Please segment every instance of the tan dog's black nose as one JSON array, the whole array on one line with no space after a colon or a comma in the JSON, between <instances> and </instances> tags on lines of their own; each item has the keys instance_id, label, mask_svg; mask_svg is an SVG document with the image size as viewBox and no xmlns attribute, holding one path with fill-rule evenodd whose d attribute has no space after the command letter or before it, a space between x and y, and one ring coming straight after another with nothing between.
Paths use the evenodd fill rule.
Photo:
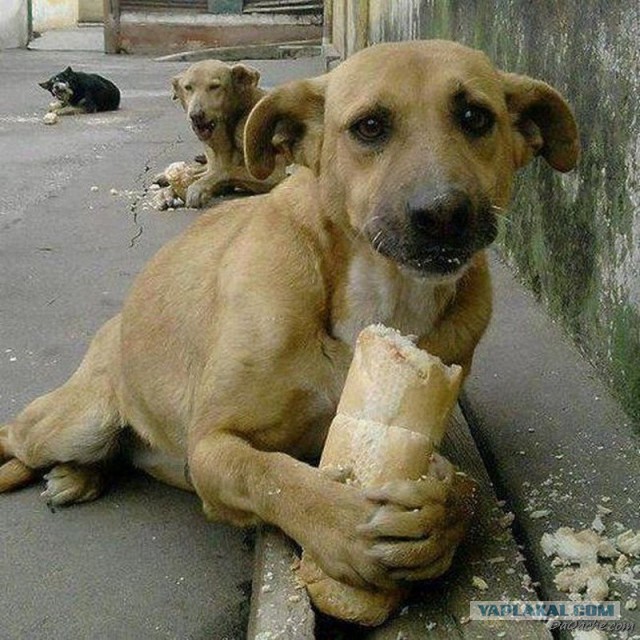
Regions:
<instances>
[{"instance_id":1,"label":"tan dog's black nose","mask_svg":"<svg viewBox=\"0 0 640 640\"><path fill-rule=\"evenodd\" d=\"M455 187L446 189L422 191L408 200L407 207L408 214L411 227L417 232L435 238L451 238L461 236L466 231L470 221L473 207L471 200L465 191Z\"/></svg>"}]
</instances>

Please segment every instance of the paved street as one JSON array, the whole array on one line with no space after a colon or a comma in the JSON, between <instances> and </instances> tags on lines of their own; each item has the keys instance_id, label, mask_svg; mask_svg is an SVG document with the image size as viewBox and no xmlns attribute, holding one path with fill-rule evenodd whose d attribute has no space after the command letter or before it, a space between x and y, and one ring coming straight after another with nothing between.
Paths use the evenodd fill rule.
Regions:
<instances>
[{"instance_id":1,"label":"paved street","mask_svg":"<svg viewBox=\"0 0 640 640\"><path fill-rule=\"evenodd\" d=\"M0 171L3 186L0 207L0 423L10 417L34 397L64 382L76 367L96 329L118 310L135 273L156 250L198 215L194 211L150 212L145 189L154 174L171 161L191 158L200 149L178 106L170 100L169 78L187 64L159 63L146 59L89 52L3 51L0 57ZM194 496L161 485L142 476L131 475L95 503L50 512L39 497L39 485L0 497L0 575L3 581L0 611L0 640L161 639L239 640L244 637L252 566L252 537L231 527L207 523ZM36 83L67 66L107 76L119 85L123 93L122 109L115 113L63 118L53 127L40 122L50 98ZM269 85L320 72L320 60L252 63L263 72L263 84Z\"/></svg>"}]
</instances>

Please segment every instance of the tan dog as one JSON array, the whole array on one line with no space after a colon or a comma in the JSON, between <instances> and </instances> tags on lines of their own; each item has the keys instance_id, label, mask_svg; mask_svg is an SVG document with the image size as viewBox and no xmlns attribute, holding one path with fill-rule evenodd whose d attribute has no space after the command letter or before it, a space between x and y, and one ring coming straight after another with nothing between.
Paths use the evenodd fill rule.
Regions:
<instances>
[{"instance_id":1,"label":"tan dog","mask_svg":"<svg viewBox=\"0 0 640 640\"><path fill-rule=\"evenodd\" d=\"M243 134L245 123L250 111L266 92L258 87L260 75L257 70L242 64L229 65L218 60L204 60L191 65L188 69L173 78L172 83L175 99L179 100L187 114L194 133L204 143L207 162L205 167L193 166L198 169L194 173L195 181L187 187L185 203L188 207L200 208L205 206L211 198L226 191L237 189L251 193L266 193L285 177L284 159L279 160L277 168L271 175L263 180L258 180L251 176L245 168L243 150Z\"/></svg>"},{"instance_id":2,"label":"tan dog","mask_svg":"<svg viewBox=\"0 0 640 640\"><path fill-rule=\"evenodd\" d=\"M578 156L577 132L572 113L558 92L540 81L496 71L483 54L450 42L431 41L381 45L362 51L325 76L281 86L255 106L246 127L245 153L252 173L264 180L271 172L281 149L305 166L270 194L224 203L159 252L136 281L122 312L100 329L79 369L64 386L36 400L0 432L0 490L11 489L50 469L45 496L55 504L92 499L101 491L100 464L111 455L128 424L138 440L133 461L156 477L197 492L208 517L247 526L262 521L277 525L310 552L330 576L351 583L387 586L398 580L428 579L446 571L470 515L464 501L470 487L439 457L431 477L421 482L393 482L371 493L333 480L299 459L317 457L336 407L358 331L376 321L419 336L421 346L448 362L470 367L475 346L486 328L491 312L490 282L483 250L496 236L496 217L508 203L513 173L538 154L561 172L573 168ZM184 479L185 460L188 464L190 484Z\"/></svg>"}]
</instances>

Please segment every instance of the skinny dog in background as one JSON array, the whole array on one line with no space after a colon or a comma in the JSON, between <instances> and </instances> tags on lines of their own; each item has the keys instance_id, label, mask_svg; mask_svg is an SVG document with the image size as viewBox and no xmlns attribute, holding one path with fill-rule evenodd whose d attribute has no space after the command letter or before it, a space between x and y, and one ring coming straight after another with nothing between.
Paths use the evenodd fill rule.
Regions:
<instances>
[{"instance_id":1,"label":"skinny dog in background","mask_svg":"<svg viewBox=\"0 0 640 640\"><path fill-rule=\"evenodd\" d=\"M243 136L244 126L251 109L267 93L258 87L260 75L257 70L242 64L229 65L218 60L204 60L191 65L188 69L173 78L172 83L174 99L179 100L187 114L192 129L200 141L205 145L206 165L183 163L174 163L154 180L162 186L168 186L155 201L160 208L174 203L177 196L184 200L187 207L200 208L205 207L211 198L226 192L237 190L255 194L268 192L286 176L284 157L278 161L276 170L265 180L257 180L245 169L243 149Z\"/></svg>"},{"instance_id":2,"label":"skinny dog in background","mask_svg":"<svg viewBox=\"0 0 640 640\"><path fill-rule=\"evenodd\" d=\"M53 76L46 81L37 84L49 92L56 100L49 105L49 111L61 115L68 115L82 113L93 113L119 109L120 102L120 91L113 82L99 75L73 71L70 66L63 71Z\"/></svg>"},{"instance_id":3,"label":"skinny dog in background","mask_svg":"<svg viewBox=\"0 0 640 640\"><path fill-rule=\"evenodd\" d=\"M63 386L34 401L14 420L0 429L0 492L14 489L47 473L46 499L57 505L92 499L101 493L104 469L127 433L133 462L159 479L197 492L207 517L247 526L263 521L279 527L308 551L329 576L350 584L388 587L399 581L433 578L447 571L470 516L467 501L468 485L443 457L424 481L395 481L371 492L335 480L300 460L319 456L339 399L357 335L367 325L378 322L419 337L418 346L469 371L475 349L491 316L491 290L485 249L496 237L497 219L509 202L514 173L539 154L557 171L572 170L578 156L577 127L570 109L560 94L542 81L496 70L483 53L446 41L413 42L380 45L363 50L323 77L282 85L254 106L245 130L245 153L249 170L261 181L271 175L283 150L302 167L269 194L223 203L159 252L137 279L123 309L98 332L77 372ZM206 138L219 127L185 96L196 129ZM228 83L256 85L245 69L229 72ZM194 94L190 73L179 79L179 91Z\"/></svg>"}]
</instances>

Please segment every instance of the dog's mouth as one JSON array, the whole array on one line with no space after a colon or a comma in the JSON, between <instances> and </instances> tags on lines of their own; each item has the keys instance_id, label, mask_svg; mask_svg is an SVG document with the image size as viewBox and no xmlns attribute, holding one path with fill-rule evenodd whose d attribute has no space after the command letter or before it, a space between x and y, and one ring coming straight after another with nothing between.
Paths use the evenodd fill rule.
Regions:
<instances>
[{"instance_id":1,"label":"dog's mouth","mask_svg":"<svg viewBox=\"0 0 640 640\"><path fill-rule=\"evenodd\" d=\"M73 92L68 84L62 83L54 83L51 89L51 92L55 98L62 102L69 100L72 96Z\"/></svg>"},{"instance_id":2,"label":"dog's mouth","mask_svg":"<svg viewBox=\"0 0 640 640\"><path fill-rule=\"evenodd\" d=\"M373 229L367 229L367 236L372 247L375 251L418 276L433 278L448 278L461 274L475 254L488 246L495 240L497 233L497 224L495 216L488 210L479 215L475 223L458 236L453 238L435 238L416 232L409 226L388 218L382 217L378 219L378 223Z\"/></svg>"},{"instance_id":3,"label":"dog's mouth","mask_svg":"<svg viewBox=\"0 0 640 640\"><path fill-rule=\"evenodd\" d=\"M209 139L213 133L216 127L216 122L213 120L195 119L191 119L191 125L192 129L196 135L201 141L205 141Z\"/></svg>"}]
</instances>

